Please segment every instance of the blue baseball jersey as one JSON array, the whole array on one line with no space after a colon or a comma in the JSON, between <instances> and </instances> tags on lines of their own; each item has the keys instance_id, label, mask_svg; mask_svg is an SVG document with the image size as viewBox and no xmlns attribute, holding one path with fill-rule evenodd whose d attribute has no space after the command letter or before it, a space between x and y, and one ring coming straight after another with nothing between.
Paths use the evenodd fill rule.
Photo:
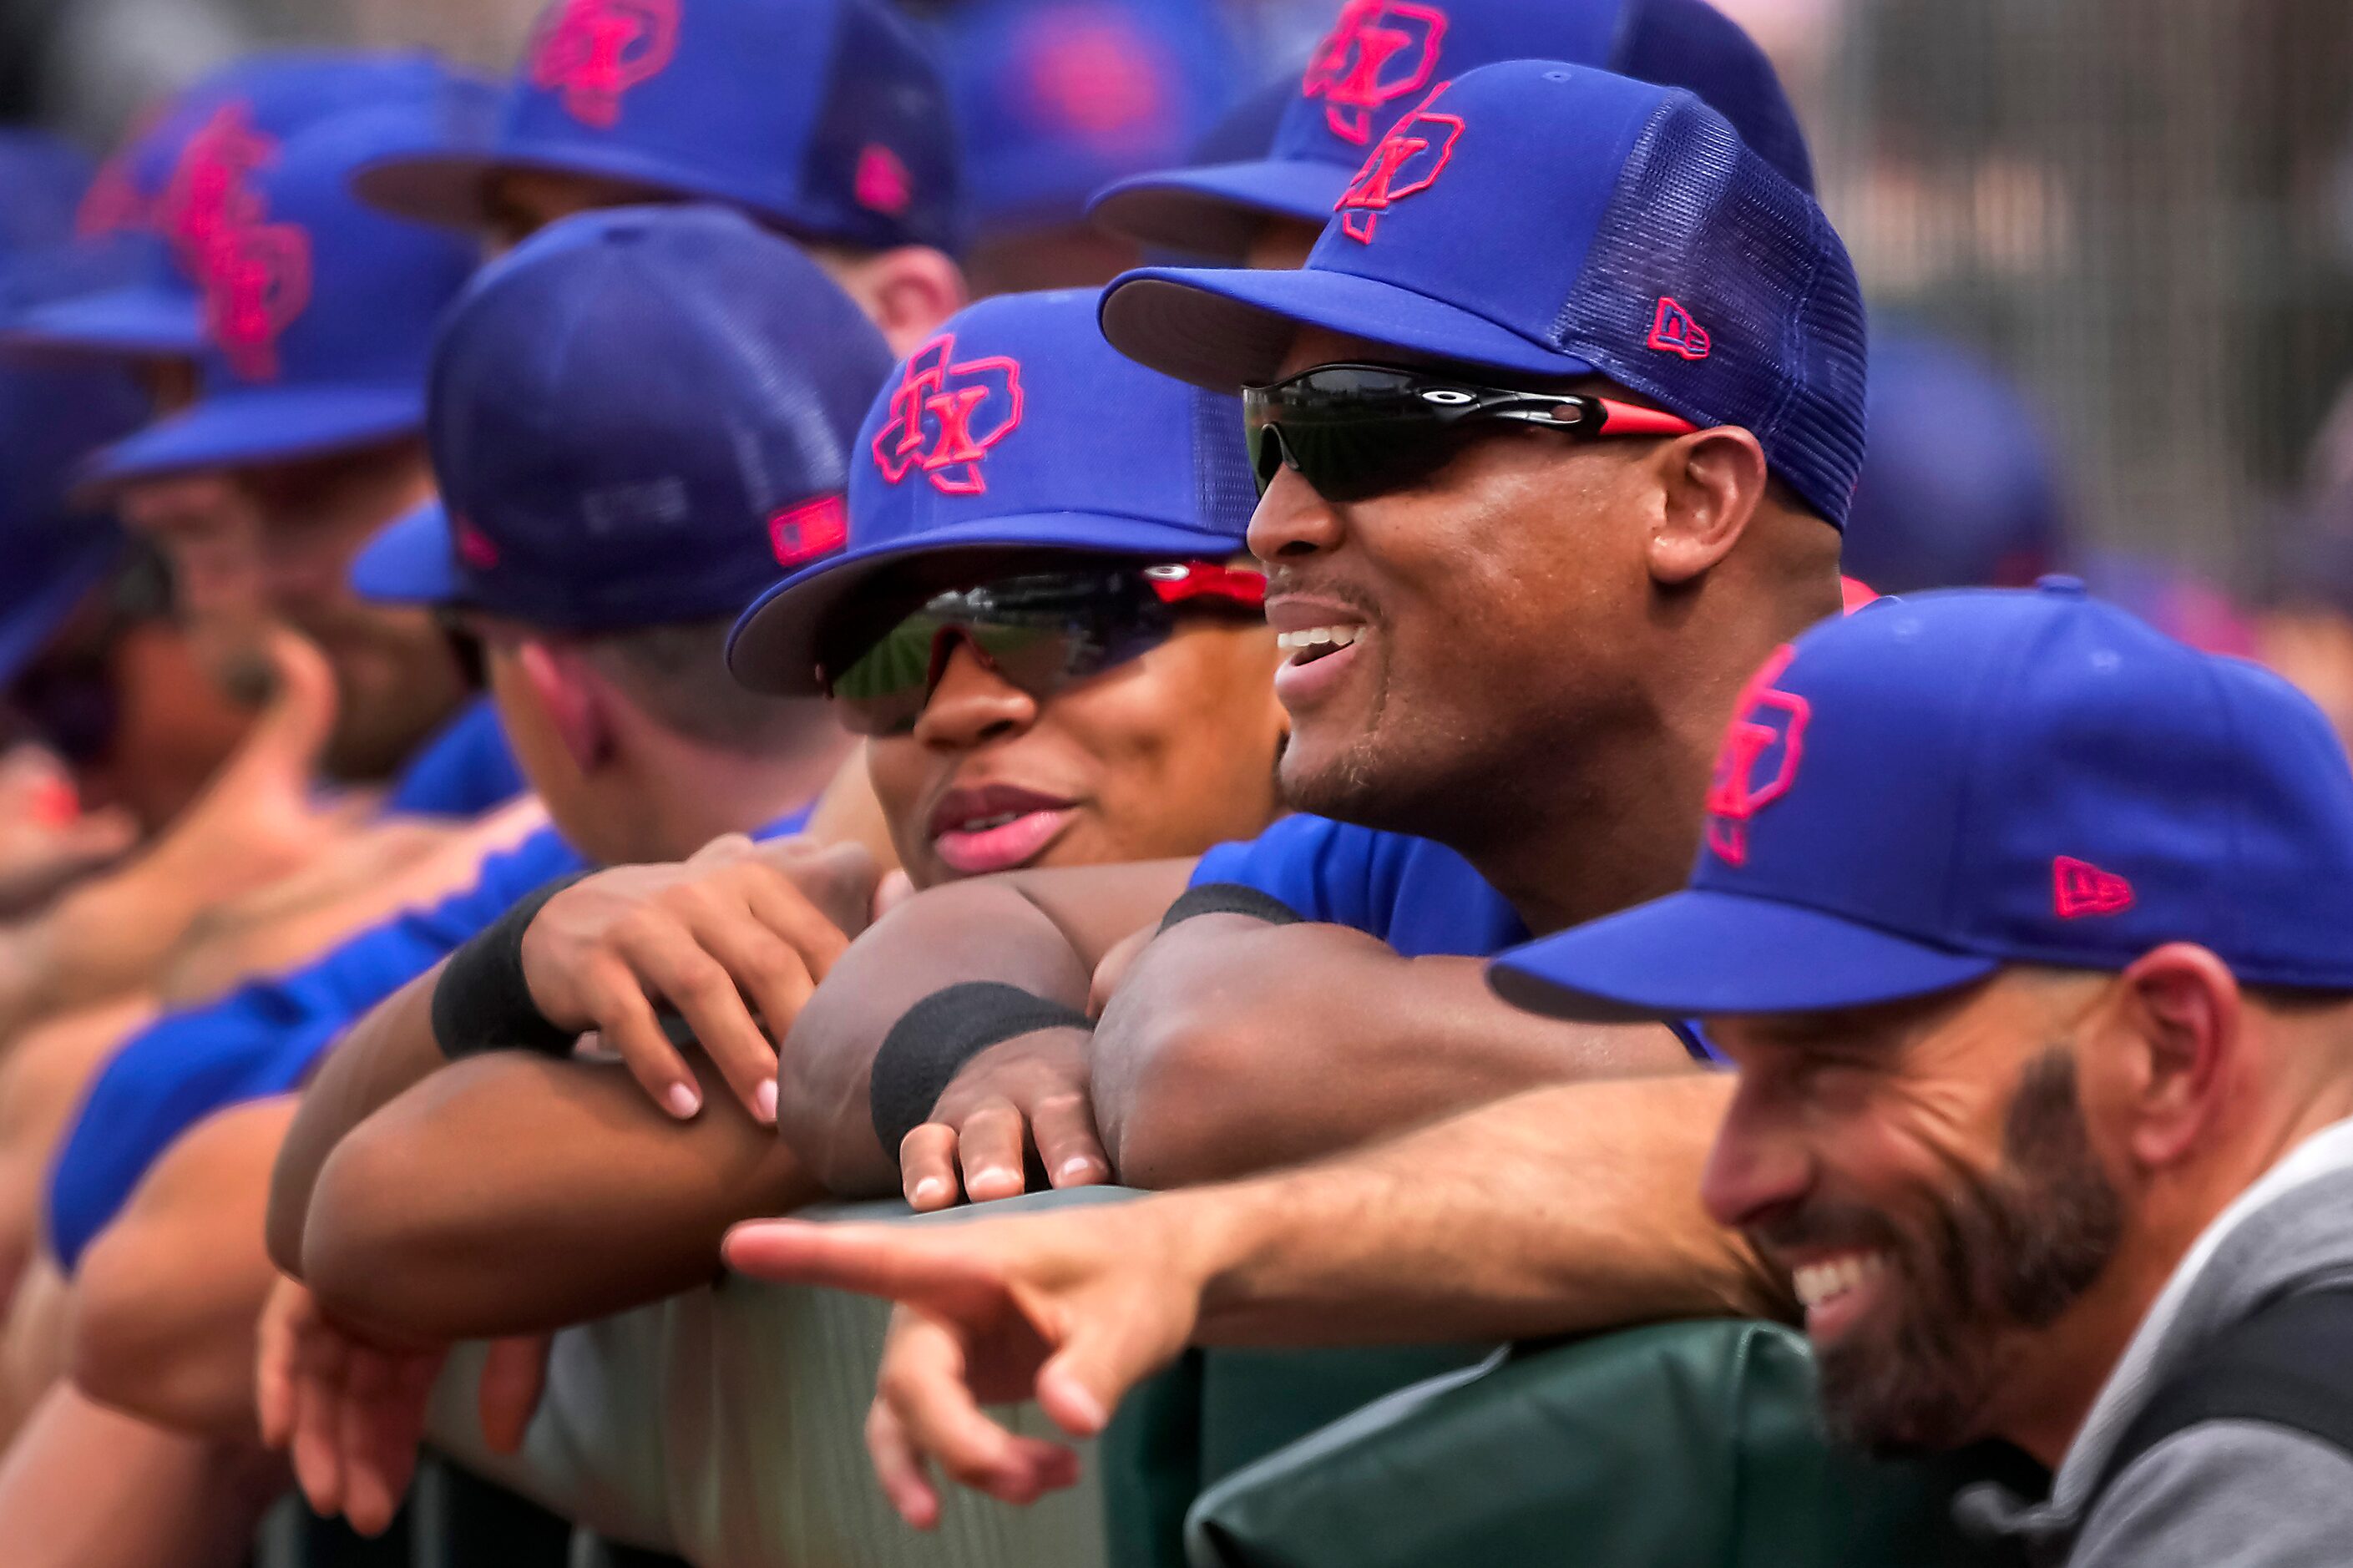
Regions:
<instances>
[{"instance_id":1,"label":"blue baseball jersey","mask_svg":"<svg viewBox=\"0 0 2353 1568\"><path fill-rule=\"evenodd\" d=\"M526 786L491 700L480 697L433 737L396 778L385 805L388 814L475 817L520 795Z\"/></svg>"},{"instance_id":2,"label":"blue baseball jersey","mask_svg":"<svg viewBox=\"0 0 2353 1568\"><path fill-rule=\"evenodd\" d=\"M196 1122L227 1107L292 1091L350 1025L549 881L590 868L590 863L551 828L543 828L512 850L485 858L476 885L431 908L402 914L353 939L307 967L278 979L247 985L208 1006L166 1015L125 1044L95 1080L52 1171L47 1195L48 1231L60 1260L70 1270L91 1240L115 1217L147 1171L175 1140ZM806 809L761 830L760 837L786 837L803 829Z\"/></svg>"},{"instance_id":3,"label":"blue baseball jersey","mask_svg":"<svg viewBox=\"0 0 2353 1568\"><path fill-rule=\"evenodd\" d=\"M1345 925L1367 932L1407 957L1453 955L1487 958L1530 941L1531 934L1511 904L1459 854L1433 841L1309 816L1291 816L1276 822L1256 839L1215 847L1198 860L1190 885L1240 884L1275 899L1307 921ZM1670 1025L1695 1058L1718 1059L1694 1023Z\"/></svg>"}]
</instances>

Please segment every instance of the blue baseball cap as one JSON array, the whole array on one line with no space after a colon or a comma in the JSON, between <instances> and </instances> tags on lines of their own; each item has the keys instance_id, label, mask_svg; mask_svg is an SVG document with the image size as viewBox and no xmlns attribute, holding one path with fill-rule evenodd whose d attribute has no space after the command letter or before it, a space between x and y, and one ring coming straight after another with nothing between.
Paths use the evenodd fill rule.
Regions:
<instances>
[{"instance_id":1,"label":"blue baseball cap","mask_svg":"<svg viewBox=\"0 0 2353 1568\"><path fill-rule=\"evenodd\" d=\"M1252 149L1241 161L1144 174L1113 184L1098 194L1090 210L1097 224L1147 245L1238 261L1270 216L1323 225L1389 131L1440 85L1480 66L1514 59L1559 59L1691 91L1727 118L1753 151L1794 183L1811 192L1812 170L1805 138L1770 61L1738 26L1702 0L1350 0L1312 56L1271 145Z\"/></svg>"},{"instance_id":2,"label":"blue baseball cap","mask_svg":"<svg viewBox=\"0 0 2353 1568\"><path fill-rule=\"evenodd\" d=\"M115 367L98 364L0 365L0 446L10 457L0 475L0 685L13 680L42 649L90 588L104 577L120 557L124 537L111 516L77 510L69 500L69 478L89 453L137 426L145 403L130 378Z\"/></svg>"},{"instance_id":3,"label":"blue baseball cap","mask_svg":"<svg viewBox=\"0 0 2353 1568\"><path fill-rule=\"evenodd\" d=\"M1232 395L1206 393L1150 373L1111 351L1095 328L1093 290L1073 289L1000 296L964 310L905 363L869 411L853 453L847 533L810 531L802 542L800 567L746 612L729 639L729 666L744 686L782 694L821 694L815 648L830 613L881 574L909 562L985 564L1009 552L1067 552L1128 559L1222 560L1240 551L1256 497L1244 448L1240 411Z\"/></svg>"},{"instance_id":4,"label":"blue baseball cap","mask_svg":"<svg viewBox=\"0 0 2353 1568\"><path fill-rule=\"evenodd\" d=\"M613 208L554 224L484 271L451 312L433 353L427 435L444 506L400 521L363 552L352 572L355 588L375 599L462 605L557 630L595 632L736 616L776 578L806 531L839 523L857 426L892 362L879 331L806 254L730 208Z\"/></svg>"},{"instance_id":5,"label":"blue baseball cap","mask_svg":"<svg viewBox=\"0 0 2353 1568\"><path fill-rule=\"evenodd\" d=\"M322 122L375 105L432 105L446 116L446 133L459 142L484 133L485 89L421 53L382 55L326 51L273 51L248 57L212 74L168 102L101 167L80 204L73 263L98 285L8 320L0 339L9 349L122 357L198 357L205 346L202 275L206 247L288 139Z\"/></svg>"},{"instance_id":6,"label":"blue baseball cap","mask_svg":"<svg viewBox=\"0 0 2353 1568\"><path fill-rule=\"evenodd\" d=\"M345 189L350 169L389 146L446 143L448 121L440 100L363 110L302 132L254 174L235 215L212 238L204 272L207 345L199 359L199 401L102 453L88 470L90 480L110 484L188 470L244 467L322 456L410 436L423 424L426 363L436 321L477 265L473 247L445 232L385 217L361 206Z\"/></svg>"},{"instance_id":7,"label":"blue baseball cap","mask_svg":"<svg viewBox=\"0 0 2353 1568\"><path fill-rule=\"evenodd\" d=\"M71 234L82 199L95 172L89 155L58 137L41 132L0 128L0 257L55 244Z\"/></svg>"},{"instance_id":8,"label":"blue baseball cap","mask_svg":"<svg viewBox=\"0 0 2353 1568\"><path fill-rule=\"evenodd\" d=\"M357 172L356 188L370 204L404 216L472 229L488 222L491 178L507 170L579 174L738 206L801 237L882 248L911 244L954 249L958 237L959 187L952 118L943 78L919 36L880 0L557 0L541 16L494 139L480 151L388 156Z\"/></svg>"},{"instance_id":9,"label":"blue baseball cap","mask_svg":"<svg viewBox=\"0 0 2353 1568\"><path fill-rule=\"evenodd\" d=\"M1828 521L1842 525L1863 452L1866 317L1847 251L1812 199L1742 143L1729 122L1690 93L1559 62L1521 60L1480 68L1436 89L1376 149L1300 270L1144 268L1117 278L1103 296L1102 328L1120 351L1182 381L1228 390L1272 381L1299 328L1317 327L1524 382L1602 375L1702 426L1741 426L1757 435L1773 471Z\"/></svg>"},{"instance_id":10,"label":"blue baseball cap","mask_svg":"<svg viewBox=\"0 0 2353 1568\"><path fill-rule=\"evenodd\" d=\"M1700 1016L1846 1008L1945 991L2012 963L2115 971L2171 940L2206 945L2247 983L2353 991L2353 769L2324 715L2284 680L2250 662L2197 652L2061 577L2037 590L1961 590L1886 600L1810 632L1772 657L1742 693L1714 774L1704 846L1685 890L1516 950L1490 969L1501 994L1540 1012L1594 1018Z\"/></svg>"},{"instance_id":11,"label":"blue baseball cap","mask_svg":"<svg viewBox=\"0 0 2353 1568\"><path fill-rule=\"evenodd\" d=\"M943 16L940 57L948 66L975 226L983 234L1076 222L1094 192L1111 181L1181 160L1225 105L1236 64L1220 19L1208 0L974 0Z\"/></svg>"},{"instance_id":12,"label":"blue baseball cap","mask_svg":"<svg viewBox=\"0 0 2353 1568\"><path fill-rule=\"evenodd\" d=\"M1870 442L1849 520L1841 569L1885 594L1947 587L2026 585L2058 566L2066 556L2064 504L2042 424L2012 386L1986 363L1955 345L1910 331L1873 331L1867 408Z\"/></svg>"}]
</instances>

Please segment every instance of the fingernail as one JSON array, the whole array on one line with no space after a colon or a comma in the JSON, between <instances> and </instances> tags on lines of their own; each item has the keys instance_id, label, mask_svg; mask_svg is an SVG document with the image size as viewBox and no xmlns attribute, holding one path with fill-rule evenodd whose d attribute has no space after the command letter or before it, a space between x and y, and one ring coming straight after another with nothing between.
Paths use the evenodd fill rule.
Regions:
<instances>
[{"instance_id":1,"label":"fingernail","mask_svg":"<svg viewBox=\"0 0 2353 1568\"><path fill-rule=\"evenodd\" d=\"M699 1112L701 1102L698 1093L690 1085L680 1083L672 1086L667 1093L666 1104L672 1115L681 1120L691 1119Z\"/></svg>"},{"instance_id":2,"label":"fingernail","mask_svg":"<svg viewBox=\"0 0 2353 1568\"><path fill-rule=\"evenodd\" d=\"M1064 1163L1060 1171L1060 1179L1064 1182L1072 1182L1093 1173L1095 1170L1095 1163L1085 1156L1075 1156Z\"/></svg>"},{"instance_id":3,"label":"fingernail","mask_svg":"<svg viewBox=\"0 0 2353 1568\"><path fill-rule=\"evenodd\" d=\"M927 1178L918 1182L914 1190L914 1203L921 1204L933 1202L945 1197L945 1183L938 1178Z\"/></svg>"},{"instance_id":4,"label":"fingernail","mask_svg":"<svg viewBox=\"0 0 2353 1568\"><path fill-rule=\"evenodd\" d=\"M776 1120L778 1099L778 1085L776 1079L770 1079L762 1081L754 1090L754 1108L758 1120L773 1124Z\"/></svg>"}]
</instances>

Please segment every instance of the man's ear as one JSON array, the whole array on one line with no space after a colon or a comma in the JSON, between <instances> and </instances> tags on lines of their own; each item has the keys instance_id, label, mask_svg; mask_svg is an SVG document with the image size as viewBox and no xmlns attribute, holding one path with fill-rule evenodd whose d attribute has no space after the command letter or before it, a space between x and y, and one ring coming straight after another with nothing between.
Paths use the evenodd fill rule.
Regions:
<instances>
[{"instance_id":1,"label":"man's ear","mask_svg":"<svg viewBox=\"0 0 2353 1568\"><path fill-rule=\"evenodd\" d=\"M612 731L600 683L593 679L586 661L576 649L534 639L522 642L516 649L516 663L533 698L576 768L584 774L590 773L610 755Z\"/></svg>"},{"instance_id":2,"label":"man's ear","mask_svg":"<svg viewBox=\"0 0 2353 1568\"><path fill-rule=\"evenodd\" d=\"M894 355L903 358L913 353L934 334L941 324L967 302L965 279L955 260L935 249L911 245L861 258L838 276L844 288L877 324Z\"/></svg>"},{"instance_id":3,"label":"man's ear","mask_svg":"<svg viewBox=\"0 0 2353 1568\"><path fill-rule=\"evenodd\" d=\"M1750 431L1730 426L1705 429L1662 442L1653 459L1662 497L1648 550L1651 576L1662 585L1681 585L1695 581L1723 560L1736 545L1767 494L1768 476L1762 447Z\"/></svg>"},{"instance_id":4,"label":"man's ear","mask_svg":"<svg viewBox=\"0 0 2353 1568\"><path fill-rule=\"evenodd\" d=\"M2212 1120L2217 1101L2244 1045L2242 998L2235 976L2215 954L2198 945L2176 942L2154 950L2123 971L2115 994L2115 1015L2108 1022L2126 1054L2120 1088L2130 1120L2126 1134L2130 1155L2146 1168L2174 1165L2194 1148Z\"/></svg>"}]
</instances>

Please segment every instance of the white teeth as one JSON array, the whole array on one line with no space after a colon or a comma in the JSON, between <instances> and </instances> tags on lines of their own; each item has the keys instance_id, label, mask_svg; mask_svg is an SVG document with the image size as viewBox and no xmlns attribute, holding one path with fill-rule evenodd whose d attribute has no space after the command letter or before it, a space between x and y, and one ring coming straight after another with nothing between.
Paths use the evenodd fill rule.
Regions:
<instances>
[{"instance_id":1,"label":"white teeth","mask_svg":"<svg viewBox=\"0 0 2353 1568\"><path fill-rule=\"evenodd\" d=\"M1362 629L1359 626L1317 627L1301 631L1281 633L1278 637L1278 648L1284 651L1301 651L1313 647L1328 646L1341 647L1353 645L1359 638Z\"/></svg>"},{"instance_id":2,"label":"white teeth","mask_svg":"<svg viewBox=\"0 0 2353 1568\"><path fill-rule=\"evenodd\" d=\"M1850 1253L1797 1268L1793 1275L1793 1287L1801 1305L1810 1309L1841 1296L1884 1269L1888 1260L1885 1253Z\"/></svg>"}]
</instances>

